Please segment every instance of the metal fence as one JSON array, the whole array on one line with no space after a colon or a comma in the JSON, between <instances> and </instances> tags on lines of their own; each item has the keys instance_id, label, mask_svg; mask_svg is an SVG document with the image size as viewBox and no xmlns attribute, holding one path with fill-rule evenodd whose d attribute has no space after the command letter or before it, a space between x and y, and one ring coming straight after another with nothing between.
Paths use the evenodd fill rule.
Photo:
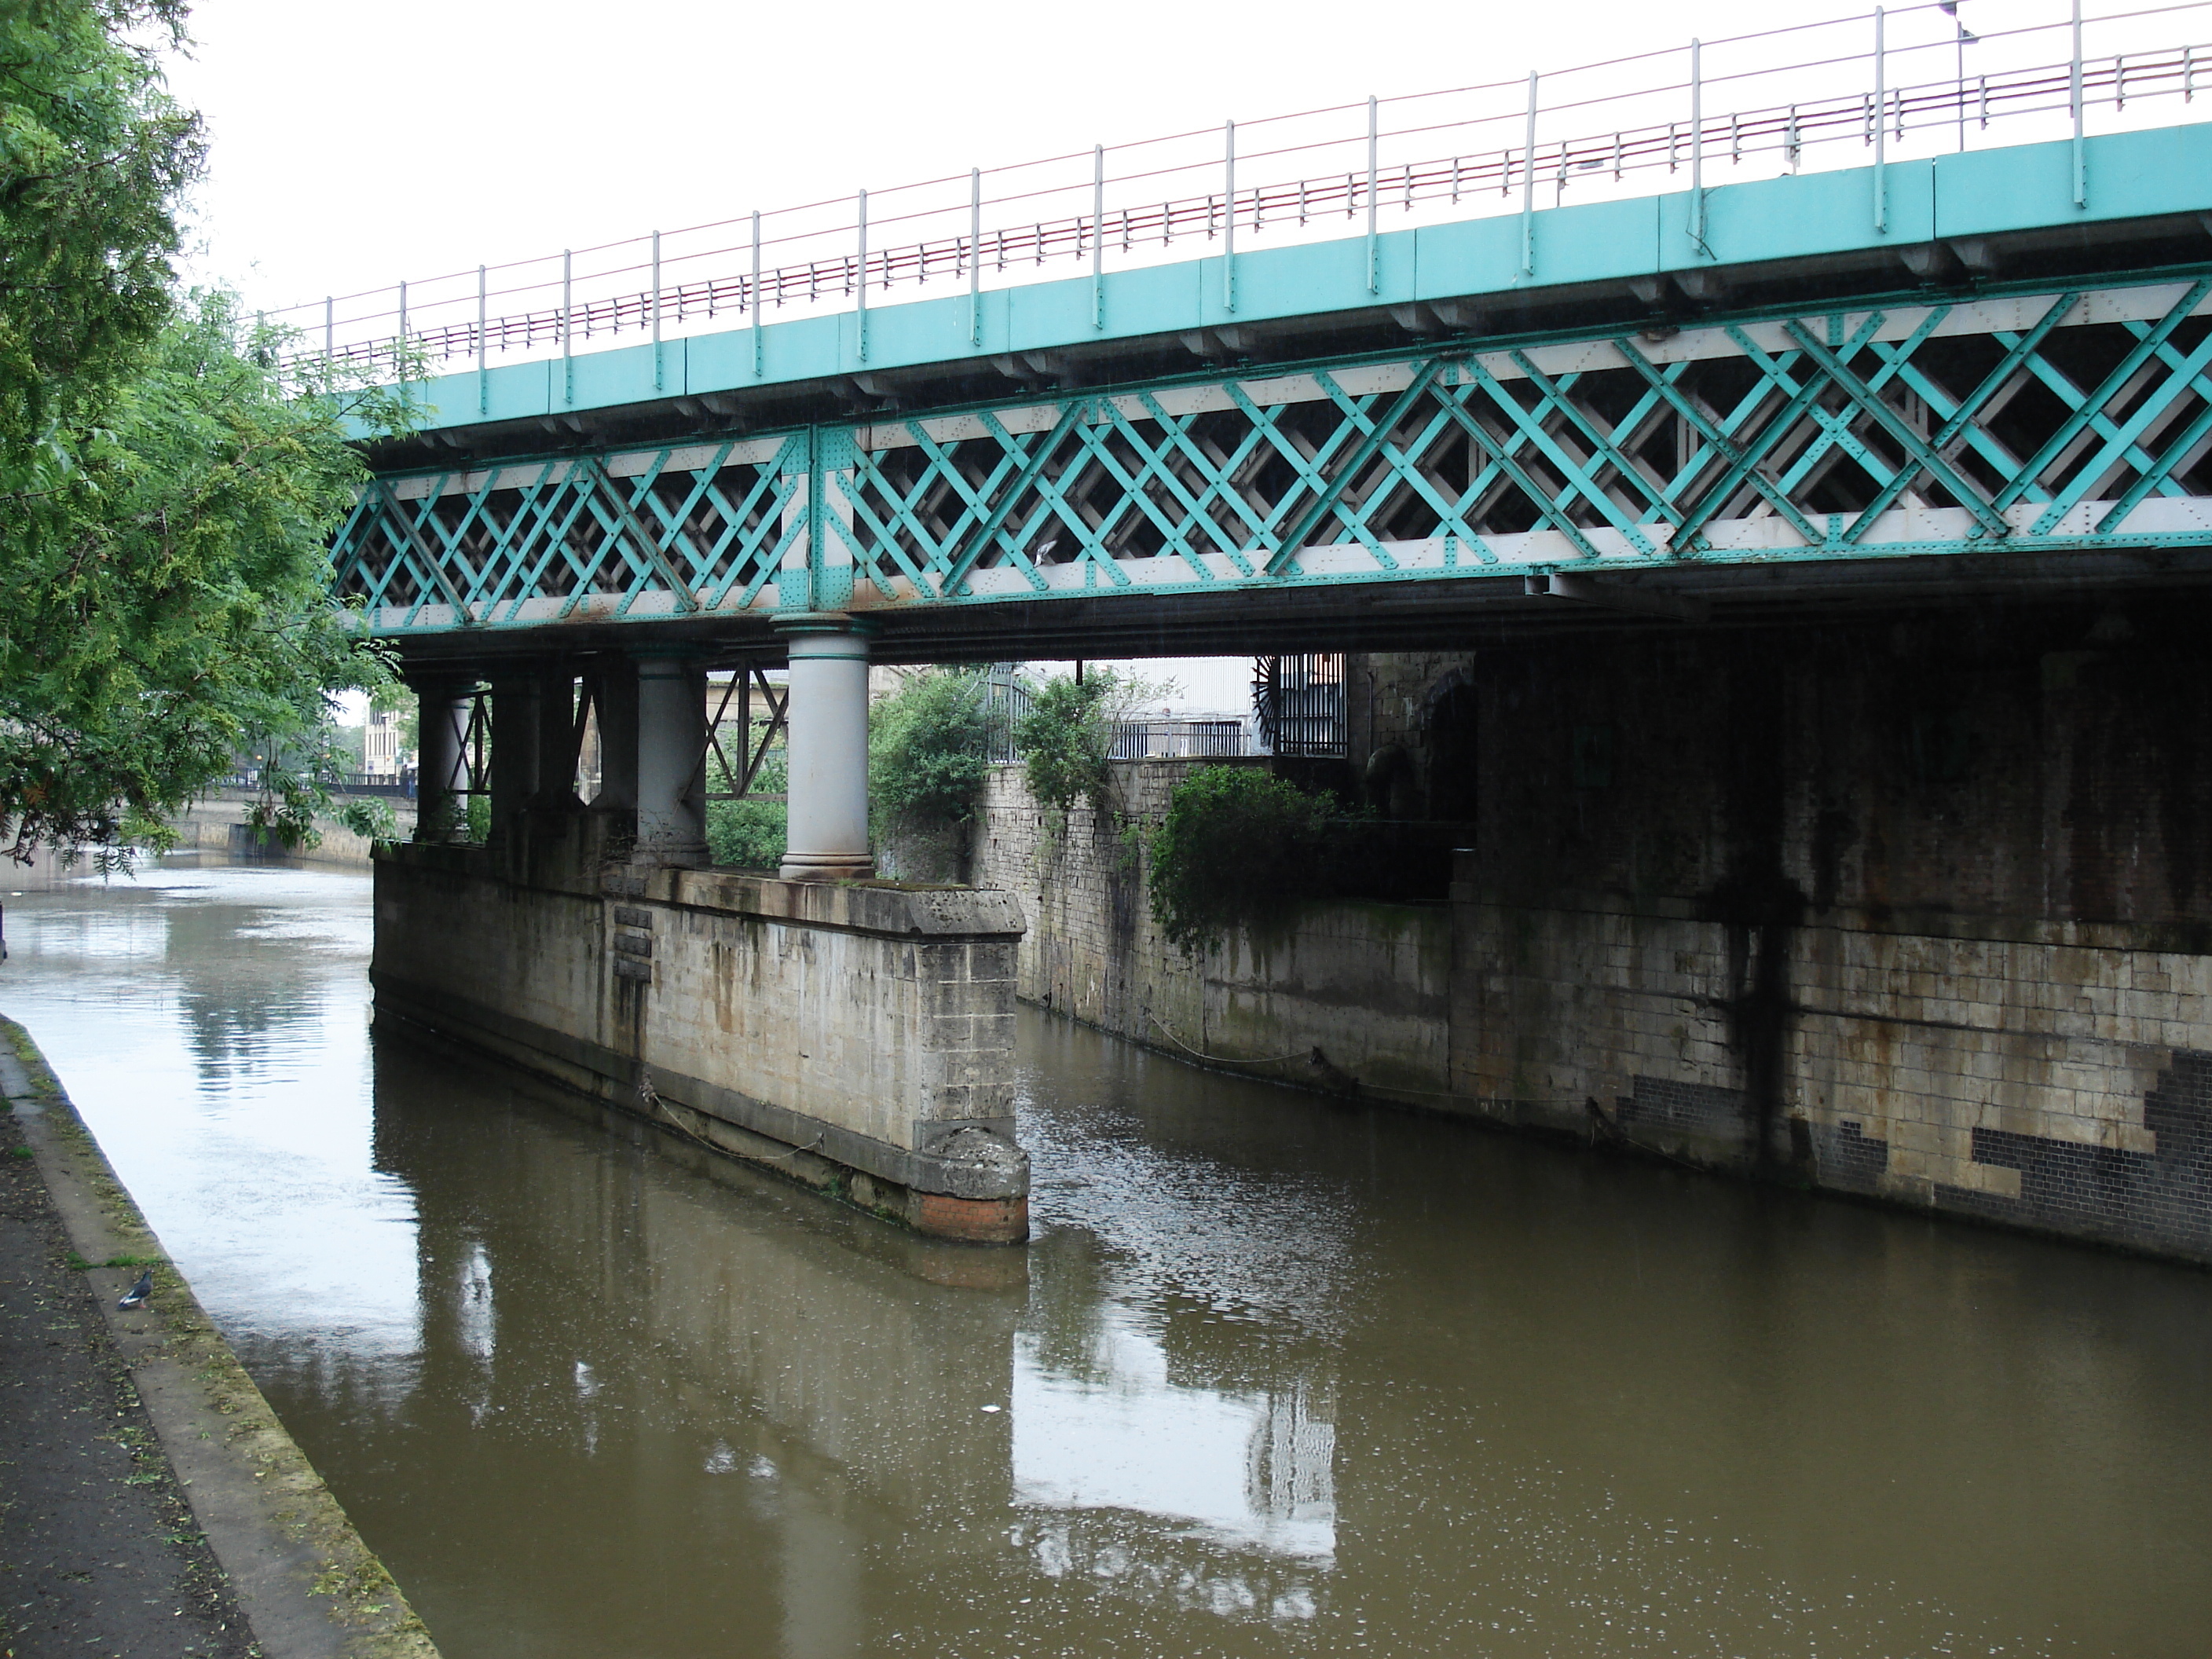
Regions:
<instances>
[{"instance_id":1,"label":"metal fence","mask_svg":"<svg viewBox=\"0 0 2212 1659\"><path fill-rule=\"evenodd\" d=\"M1009 764L1018 759L1012 736L1018 725L1030 712L1030 700L1028 691L1016 678L1013 665L994 665L986 680L986 695L988 700L989 721L988 758L993 763Z\"/></svg>"},{"instance_id":2,"label":"metal fence","mask_svg":"<svg viewBox=\"0 0 2212 1659\"><path fill-rule=\"evenodd\" d=\"M1254 700L1260 740L1268 751L1281 757L1339 758L1346 756L1348 739L1345 655L1333 653L1255 659Z\"/></svg>"},{"instance_id":3,"label":"metal fence","mask_svg":"<svg viewBox=\"0 0 2212 1659\"><path fill-rule=\"evenodd\" d=\"M351 795L411 796L413 789L405 775L399 772L344 772L325 779L325 786L335 793ZM209 787L218 790L258 791L264 787L261 769L250 768L237 770L216 780Z\"/></svg>"},{"instance_id":4,"label":"metal fence","mask_svg":"<svg viewBox=\"0 0 2212 1659\"><path fill-rule=\"evenodd\" d=\"M1234 757L1260 752L1248 721L1217 717L1176 717L1115 721L1109 756L1115 760L1201 757ZM1014 742L1015 729L1030 711L1032 698L1008 664L995 666L984 682L989 714L988 759L994 763L1012 763L1020 758Z\"/></svg>"},{"instance_id":5,"label":"metal fence","mask_svg":"<svg viewBox=\"0 0 2212 1659\"><path fill-rule=\"evenodd\" d=\"M2184 37L2211 1L2085 11L2080 0L1940 0L1714 40L1443 91L1354 102L1048 158L337 296L266 313L291 336L291 361L395 374L409 361L572 356L578 343L629 334L653 340L750 322L755 376L763 374L759 330L766 315L857 311L859 355L866 361L868 307L933 284L969 295L970 346L981 344L981 293L1075 266L1093 277L1093 322L1104 328L1104 270L1188 257L1191 244L1219 254L1224 308L1236 311L1238 246L1366 234L1370 289L1381 292L1376 238L1383 228L1490 213L1521 216L1522 270L1534 272L1533 214L1539 205L1689 188L1693 236L1701 234L1705 189L1729 178L1874 162L1873 225L1885 228L1884 163L1985 143L2073 138L2075 201L2085 199L2081 144L2094 113L2100 131L2172 119L2212 51Z\"/></svg>"},{"instance_id":6,"label":"metal fence","mask_svg":"<svg viewBox=\"0 0 2212 1659\"><path fill-rule=\"evenodd\" d=\"M1239 720L1203 719L1164 719L1115 723L1110 757L1116 760L1181 757L1234 757L1257 752L1246 721Z\"/></svg>"}]
</instances>

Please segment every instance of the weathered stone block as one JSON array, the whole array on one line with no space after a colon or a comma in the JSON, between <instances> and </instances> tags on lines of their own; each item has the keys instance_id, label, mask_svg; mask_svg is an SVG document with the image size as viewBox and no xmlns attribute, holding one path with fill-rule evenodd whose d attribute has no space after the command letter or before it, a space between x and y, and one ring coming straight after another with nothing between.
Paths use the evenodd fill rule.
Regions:
<instances>
[{"instance_id":1,"label":"weathered stone block","mask_svg":"<svg viewBox=\"0 0 2212 1659\"><path fill-rule=\"evenodd\" d=\"M388 848L377 863L375 974L380 1008L530 1064L539 1056L569 1076L580 1066L605 1099L653 1116L672 1106L810 1155L808 1167L860 1172L920 1218L921 1196L988 1205L1001 1221L1026 1202L1027 1159L1012 1140L1012 983L969 976L978 944L996 963L1020 937L1019 908L1000 892L839 886L702 871L660 869L542 886L512 880L467 848ZM988 1225L963 1222L960 1237L981 1237Z\"/></svg>"}]
</instances>

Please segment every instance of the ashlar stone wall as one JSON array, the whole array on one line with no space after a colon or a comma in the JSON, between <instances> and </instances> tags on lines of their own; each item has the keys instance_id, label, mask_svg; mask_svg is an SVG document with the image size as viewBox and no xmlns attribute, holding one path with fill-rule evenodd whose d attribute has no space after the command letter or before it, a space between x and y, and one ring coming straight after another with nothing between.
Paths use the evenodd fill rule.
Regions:
<instances>
[{"instance_id":1,"label":"ashlar stone wall","mask_svg":"<svg viewBox=\"0 0 2212 1659\"><path fill-rule=\"evenodd\" d=\"M939 1232L993 1240L1026 1232L1027 1159L1016 1143L1012 1106L1013 958L1020 918L1005 894L777 880L727 872L647 867L602 857L592 813L551 813L512 847L409 846L380 848L375 870L376 935L372 969L380 1012L520 1063L586 1093Z\"/></svg>"},{"instance_id":2,"label":"ashlar stone wall","mask_svg":"<svg viewBox=\"0 0 2212 1659\"><path fill-rule=\"evenodd\" d=\"M1646 628L1588 641L1486 652L1465 663L1480 705L1477 835L1456 869L1451 1078L1475 1110L1651 1143L1681 1157L1766 1170L1820 1185L2212 1261L2212 684L2203 672L2204 605L2173 598L2021 610L1991 605L1851 625L1730 634Z\"/></svg>"},{"instance_id":3,"label":"ashlar stone wall","mask_svg":"<svg viewBox=\"0 0 2212 1659\"><path fill-rule=\"evenodd\" d=\"M1167 1052L1244 1064L1255 1073L1305 1085L1427 1103L1448 1091L1450 921L1445 907L1329 901L1307 903L1291 925L1263 935L1241 932L1194 958L1163 939L1150 911L1143 833L1162 818L1173 786L1200 765L1265 765L1264 760L1160 759L1115 763L1115 810L1103 817L1079 803L1059 832L1028 793L1018 765L993 768L975 821L969 866L976 884L1016 895L1026 924L1017 954L1017 988L1021 997Z\"/></svg>"}]
</instances>

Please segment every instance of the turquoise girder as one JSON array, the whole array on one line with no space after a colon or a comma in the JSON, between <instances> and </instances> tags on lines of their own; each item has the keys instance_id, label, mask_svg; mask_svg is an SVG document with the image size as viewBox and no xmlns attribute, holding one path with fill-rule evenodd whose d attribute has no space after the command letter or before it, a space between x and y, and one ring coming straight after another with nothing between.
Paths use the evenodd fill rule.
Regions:
<instances>
[{"instance_id":1,"label":"turquoise girder","mask_svg":"<svg viewBox=\"0 0 2212 1659\"><path fill-rule=\"evenodd\" d=\"M1716 319L1689 329L1475 343L1410 356L1257 369L775 434L378 479L337 539L337 586L385 635L549 624L1020 603L1075 596L1155 596L1567 571L1658 579L1699 565L2196 545L2212 540L2212 276L2186 270L2103 288L1896 301L1872 309Z\"/></svg>"}]
</instances>

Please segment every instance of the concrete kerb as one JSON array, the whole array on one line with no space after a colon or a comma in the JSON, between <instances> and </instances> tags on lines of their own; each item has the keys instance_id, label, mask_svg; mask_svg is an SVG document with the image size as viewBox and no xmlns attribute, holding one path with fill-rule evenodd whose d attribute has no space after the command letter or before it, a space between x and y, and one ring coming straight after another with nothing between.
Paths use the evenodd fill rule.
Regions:
<instances>
[{"instance_id":1,"label":"concrete kerb","mask_svg":"<svg viewBox=\"0 0 2212 1659\"><path fill-rule=\"evenodd\" d=\"M0 1082L80 1259L96 1264L131 1258L131 1266L94 1266L87 1274L177 1478L250 1624L264 1659L436 1659L437 1649L388 1572L367 1545L196 1300L23 1027L0 1016ZM146 1259L155 1261L155 1291L148 1307L125 1312L114 1305Z\"/></svg>"}]
</instances>

